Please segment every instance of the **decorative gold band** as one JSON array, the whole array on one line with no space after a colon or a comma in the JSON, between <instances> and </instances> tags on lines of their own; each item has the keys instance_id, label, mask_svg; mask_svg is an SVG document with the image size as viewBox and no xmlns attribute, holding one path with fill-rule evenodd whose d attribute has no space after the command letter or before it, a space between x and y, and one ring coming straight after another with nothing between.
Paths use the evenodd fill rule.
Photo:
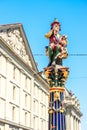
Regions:
<instances>
[{"instance_id":1,"label":"decorative gold band","mask_svg":"<svg viewBox=\"0 0 87 130\"><path fill-rule=\"evenodd\" d=\"M58 87L60 86L56 87L53 87L49 89L49 92L56 92L56 91L60 92L64 92L65 90L65 88L63 87Z\"/></svg>"}]
</instances>

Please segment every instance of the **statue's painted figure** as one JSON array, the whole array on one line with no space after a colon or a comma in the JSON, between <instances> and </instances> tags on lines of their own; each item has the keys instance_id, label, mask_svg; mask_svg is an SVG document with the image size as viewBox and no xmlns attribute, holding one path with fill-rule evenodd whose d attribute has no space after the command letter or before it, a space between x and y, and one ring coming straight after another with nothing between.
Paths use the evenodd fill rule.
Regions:
<instances>
[{"instance_id":1,"label":"statue's painted figure","mask_svg":"<svg viewBox=\"0 0 87 130\"><path fill-rule=\"evenodd\" d=\"M46 55L48 56L49 60L48 66L44 69L44 70L46 77L47 80L50 86L50 87L57 86L62 86L60 87L64 86L64 85L69 73L69 68L65 67L63 67L61 63L61 66L58 61L60 58L61 62L63 58L64 59L67 58L68 54L67 49L66 49L68 41L67 40L67 36L65 35L60 35L59 32L61 30L60 28L60 24L56 18L52 24L51 22L51 30L49 32L45 34L45 37L49 39L49 45L45 47Z\"/></svg>"},{"instance_id":2,"label":"statue's painted figure","mask_svg":"<svg viewBox=\"0 0 87 130\"><path fill-rule=\"evenodd\" d=\"M47 34L46 32L45 37L49 39L49 45L45 47L46 54L49 58L49 62L48 66L51 66L52 64L56 64L55 63L58 58L62 59L67 58L68 55L66 47L68 42L67 40L67 36L65 35L61 35L59 34L60 28L60 24L57 20L56 18L53 23L51 25L51 29Z\"/></svg>"}]
</instances>

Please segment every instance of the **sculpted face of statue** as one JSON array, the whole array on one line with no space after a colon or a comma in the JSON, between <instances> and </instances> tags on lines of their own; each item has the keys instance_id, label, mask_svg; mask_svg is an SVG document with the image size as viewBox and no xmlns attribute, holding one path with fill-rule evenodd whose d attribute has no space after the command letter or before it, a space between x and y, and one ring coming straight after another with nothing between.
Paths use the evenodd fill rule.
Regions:
<instances>
[{"instance_id":1,"label":"sculpted face of statue","mask_svg":"<svg viewBox=\"0 0 87 130\"><path fill-rule=\"evenodd\" d=\"M53 27L54 36L55 35L57 35L59 31L60 28L58 24L54 24Z\"/></svg>"}]
</instances>

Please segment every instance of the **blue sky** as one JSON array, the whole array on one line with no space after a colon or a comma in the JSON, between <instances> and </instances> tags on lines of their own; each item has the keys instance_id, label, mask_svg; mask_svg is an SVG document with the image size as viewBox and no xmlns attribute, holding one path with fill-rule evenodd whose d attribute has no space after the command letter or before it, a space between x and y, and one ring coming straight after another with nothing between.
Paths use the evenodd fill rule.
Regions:
<instances>
[{"instance_id":1,"label":"blue sky","mask_svg":"<svg viewBox=\"0 0 87 130\"><path fill-rule=\"evenodd\" d=\"M67 48L69 55L67 59L62 61L64 66L68 66L70 68L70 72L69 77L66 84L66 87L74 93L80 101L81 107L81 111L83 114L83 116L81 120L81 130L83 130L87 129L87 105L86 101L87 95L87 67L87 0L36 0L0 0L0 25L6 24L17 23L22 23L28 40L33 54L34 58L38 65L39 71L43 70L43 68L47 66L48 62L48 58L45 55L44 47L47 45L49 41L44 37L44 34L48 32L50 29L50 23L53 22L54 18L57 18L61 24L61 34L66 34L68 37L68 44ZM81 55L84 54L86 55Z\"/></svg>"}]
</instances>

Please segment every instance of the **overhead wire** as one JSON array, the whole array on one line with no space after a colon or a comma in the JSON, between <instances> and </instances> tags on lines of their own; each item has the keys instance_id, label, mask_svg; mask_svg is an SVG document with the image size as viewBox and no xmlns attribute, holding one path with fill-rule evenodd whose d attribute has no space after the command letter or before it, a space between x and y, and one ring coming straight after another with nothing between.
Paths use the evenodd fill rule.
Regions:
<instances>
[{"instance_id":1,"label":"overhead wire","mask_svg":"<svg viewBox=\"0 0 87 130\"><path fill-rule=\"evenodd\" d=\"M71 53L73 54L68 54L68 56L87 56L87 54L83 53L85 54L76 53L78 54L75 53ZM32 54L35 56L47 56L44 54Z\"/></svg>"}]
</instances>

